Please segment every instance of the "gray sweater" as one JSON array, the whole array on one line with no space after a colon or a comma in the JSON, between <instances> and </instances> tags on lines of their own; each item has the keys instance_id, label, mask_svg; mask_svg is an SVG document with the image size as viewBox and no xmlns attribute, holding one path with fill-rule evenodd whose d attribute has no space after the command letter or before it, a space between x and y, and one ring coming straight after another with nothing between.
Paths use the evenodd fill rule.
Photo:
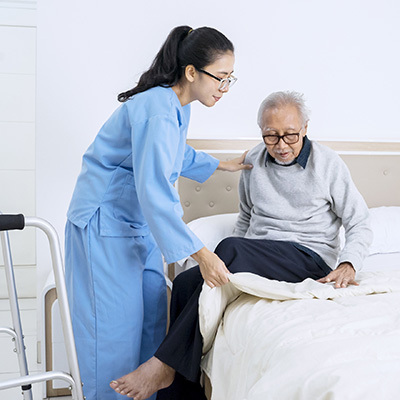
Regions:
<instances>
[{"instance_id":1,"label":"gray sweater","mask_svg":"<svg viewBox=\"0 0 400 400\"><path fill-rule=\"evenodd\" d=\"M305 169L297 163L290 166L282 166L270 161L266 162L267 151L263 143L259 144L248 153L245 162L253 164L253 169L243 171L239 182L240 208L239 216L235 228L234 235L255 239L284 240L298 243L316 252L333 269L341 262L350 262L356 270L360 270L364 259L368 254L368 250L372 240L372 233L369 226L369 211L363 198L356 188L345 164L334 151L318 143L311 141L311 150ZM340 252L339 229L343 223L345 230L345 247Z\"/></svg>"}]
</instances>

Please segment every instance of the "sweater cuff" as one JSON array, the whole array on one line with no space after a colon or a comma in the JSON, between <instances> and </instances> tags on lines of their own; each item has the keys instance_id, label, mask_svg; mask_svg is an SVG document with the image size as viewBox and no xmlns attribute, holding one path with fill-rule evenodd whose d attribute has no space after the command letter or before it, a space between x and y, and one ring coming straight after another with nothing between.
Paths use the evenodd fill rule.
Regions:
<instances>
[{"instance_id":1,"label":"sweater cuff","mask_svg":"<svg viewBox=\"0 0 400 400\"><path fill-rule=\"evenodd\" d=\"M355 270L357 272L358 272L362 269L363 265L363 260L359 257L358 257L353 254L342 254L339 259L338 265L340 265L342 263L347 262L351 264Z\"/></svg>"}]
</instances>

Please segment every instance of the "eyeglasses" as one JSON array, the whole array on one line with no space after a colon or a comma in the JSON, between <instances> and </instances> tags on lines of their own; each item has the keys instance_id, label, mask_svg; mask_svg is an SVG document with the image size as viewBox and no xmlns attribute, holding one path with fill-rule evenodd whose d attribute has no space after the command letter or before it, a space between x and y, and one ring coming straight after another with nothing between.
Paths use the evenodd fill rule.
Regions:
<instances>
[{"instance_id":1,"label":"eyeglasses","mask_svg":"<svg viewBox=\"0 0 400 400\"><path fill-rule=\"evenodd\" d=\"M203 73L219 81L220 83L218 90L222 91L232 87L236 82L237 80L237 78L232 75L226 78L220 78L202 69L198 69L198 71Z\"/></svg>"},{"instance_id":2,"label":"eyeglasses","mask_svg":"<svg viewBox=\"0 0 400 400\"><path fill-rule=\"evenodd\" d=\"M263 135L263 139L266 145L277 145L281 139L287 144L294 144L298 142L299 140L300 134L303 129L303 128L297 133L288 133L281 135Z\"/></svg>"}]
</instances>

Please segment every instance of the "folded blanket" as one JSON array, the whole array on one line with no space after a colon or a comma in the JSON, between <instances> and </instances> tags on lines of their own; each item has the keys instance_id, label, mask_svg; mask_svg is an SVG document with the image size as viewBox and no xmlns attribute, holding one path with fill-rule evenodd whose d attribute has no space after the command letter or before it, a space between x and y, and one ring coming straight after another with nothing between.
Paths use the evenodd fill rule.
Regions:
<instances>
[{"instance_id":1,"label":"folded blanket","mask_svg":"<svg viewBox=\"0 0 400 400\"><path fill-rule=\"evenodd\" d=\"M335 289L334 283L323 284L311 279L307 279L300 283L291 283L267 279L251 273L238 273L229 275L229 283L221 287L211 288L204 283L199 302L199 309L200 329L204 340L203 353L207 352L211 346L225 308L243 292L261 298L272 300L294 300L315 298L322 299L336 299L342 297L367 295L377 293L382 293L400 291L400 272L386 273L376 272L360 273L356 276L359 286L350 285L346 288Z\"/></svg>"}]
</instances>

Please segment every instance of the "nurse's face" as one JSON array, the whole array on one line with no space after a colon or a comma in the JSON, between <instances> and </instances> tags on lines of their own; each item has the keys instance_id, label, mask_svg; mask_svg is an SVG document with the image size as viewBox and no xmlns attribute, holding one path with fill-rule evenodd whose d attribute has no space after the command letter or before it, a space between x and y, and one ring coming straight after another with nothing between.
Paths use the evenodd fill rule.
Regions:
<instances>
[{"instance_id":1,"label":"nurse's face","mask_svg":"<svg viewBox=\"0 0 400 400\"><path fill-rule=\"evenodd\" d=\"M229 51L217 59L217 60L200 70L195 69L195 75L191 87L193 99L199 101L204 105L208 107L214 106L223 96L223 95L229 91L229 81L235 80L232 76L235 58L233 53Z\"/></svg>"}]
</instances>

